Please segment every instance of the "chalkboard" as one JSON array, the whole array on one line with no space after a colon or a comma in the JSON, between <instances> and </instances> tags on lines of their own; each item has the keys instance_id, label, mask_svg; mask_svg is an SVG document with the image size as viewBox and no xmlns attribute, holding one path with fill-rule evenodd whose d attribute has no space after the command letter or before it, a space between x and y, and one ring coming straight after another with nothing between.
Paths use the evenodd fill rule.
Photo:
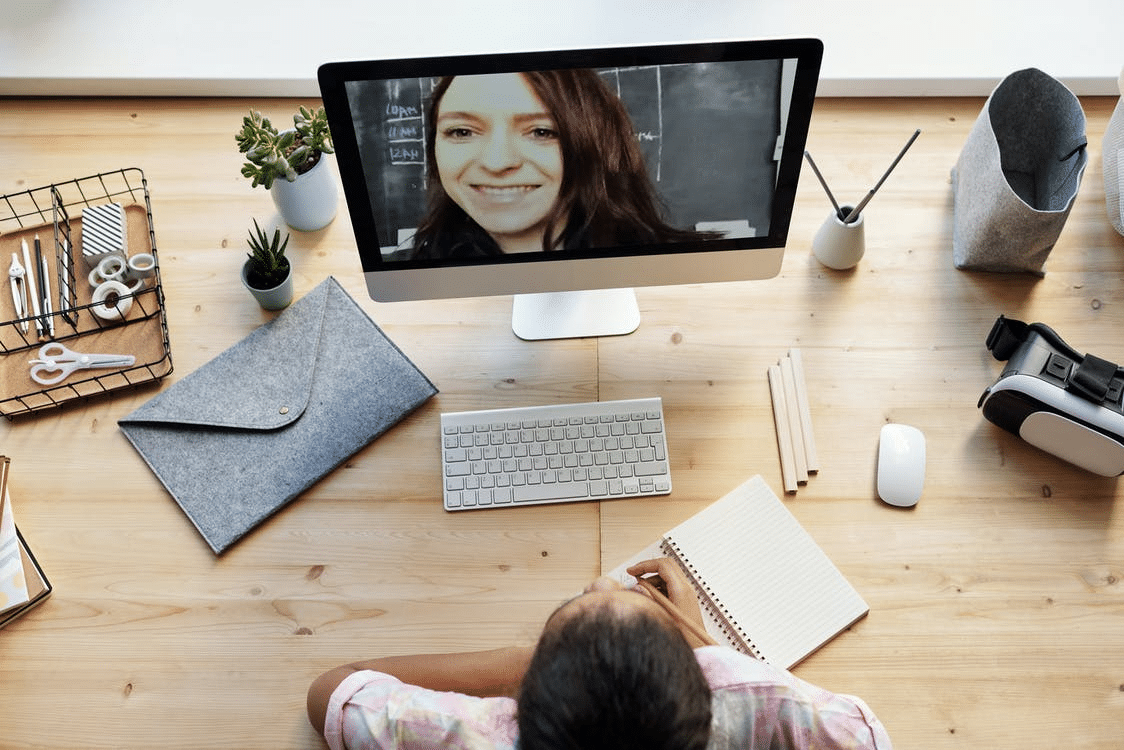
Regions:
<instances>
[{"instance_id":1,"label":"chalkboard","mask_svg":"<svg viewBox=\"0 0 1124 750\"><path fill-rule=\"evenodd\" d=\"M776 174L776 146L781 132L782 60L753 60L602 69L598 71L628 108L651 177L663 201L671 224L686 228L702 222L744 222L759 235L768 233ZM384 248L399 245L399 231L416 227L425 210L425 108L435 80L424 78L348 82L347 90L380 245Z\"/></svg>"},{"instance_id":2,"label":"chalkboard","mask_svg":"<svg viewBox=\"0 0 1124 750\"><path fill-rule=\"evenodd\" d=\"M380 246L385 247L399 245L398 230L416 227L424 213L426 204L425 107L433 85L433 79L413 78L348 82L347 89L355 131Z\"/></svg>"},{"instance_id":3,"label":"chalkboard","mask_svg":"<svg viewBox=\"0 0 1124 750\"><path fill-rule=\"evenodd\" d=\"M772 60L625 68L604 72L628 109L652 177L669 213L670 224L689 228L700 222L745 220L762 235L768 231L776 174L775 151L780 130L780 99L781 61Z\"/></svg>"}]
</instances>

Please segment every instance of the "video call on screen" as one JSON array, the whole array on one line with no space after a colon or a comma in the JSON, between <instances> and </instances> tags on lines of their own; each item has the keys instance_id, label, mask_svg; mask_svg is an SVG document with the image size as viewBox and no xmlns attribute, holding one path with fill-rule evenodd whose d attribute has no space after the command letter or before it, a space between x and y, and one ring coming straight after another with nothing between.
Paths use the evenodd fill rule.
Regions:
<instances>
[{"instance_id":1,"label":"video call on screen","mask_svg":"<svg viewBox=\"0 0 1124 750\"><path fill-rule=\"evenodd\" d=\"M768 235L787 102L782 83L783 60L751 60L596 69L597 73L626 106L652 182L666 212L667 221L677 227L715 229L734 237ZM437 78L347 81L346 90L380 246L388 253L408 239L426 211L426 122L429 98Z\"/></svg>"}]
</instances>

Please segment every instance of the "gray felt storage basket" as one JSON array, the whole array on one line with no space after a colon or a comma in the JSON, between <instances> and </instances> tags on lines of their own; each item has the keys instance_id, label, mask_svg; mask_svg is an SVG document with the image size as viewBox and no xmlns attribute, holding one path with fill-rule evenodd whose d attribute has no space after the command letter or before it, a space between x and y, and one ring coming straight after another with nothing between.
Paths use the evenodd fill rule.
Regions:
<instances>
[{"instance_id":1,"label":"gray felt storage basket","mask_svg":"<svg viewBox=\"0 0 1124 750\"><path fill-rule=\"evenodd\" d=\"M1087 162L1085 116L1078 99L1063 84L1038 69L1028 68L1008 75L992 93L971 130L953 172L954 208L953 257L957 268L971 270L1043 273L1043 265L1059 236L1073 204Z\"/></svg>"}]
</instances>

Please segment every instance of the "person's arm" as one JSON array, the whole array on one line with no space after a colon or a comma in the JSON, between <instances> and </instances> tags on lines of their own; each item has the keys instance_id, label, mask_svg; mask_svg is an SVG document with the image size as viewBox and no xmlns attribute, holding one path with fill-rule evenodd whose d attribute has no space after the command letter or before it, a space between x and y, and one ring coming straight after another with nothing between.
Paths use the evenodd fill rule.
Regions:
<instances>
[{"instance_id":1,"label":"person's arm","mask_svg":"<svg viewBox=\"0 0 1124 750\"><path fill-rule=\"evenodd\" d=\"M329 701L336 688L349 676L357 671L370 670L392 675L404 683L436 691L454 691L477 696L514 695L530 661L532 647L514 646L487 651L446 654L427 654L384 657L343 665L322 674L310 686L307 697L307 711L312 726L322 735Z\"/></svg>"}]
</instances>

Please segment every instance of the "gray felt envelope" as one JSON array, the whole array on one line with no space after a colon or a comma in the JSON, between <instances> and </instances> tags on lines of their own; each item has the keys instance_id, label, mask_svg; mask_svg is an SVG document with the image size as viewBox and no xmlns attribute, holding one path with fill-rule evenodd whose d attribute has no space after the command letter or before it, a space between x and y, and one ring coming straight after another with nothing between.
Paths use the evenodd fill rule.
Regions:
<instances>
[{"instance_id":1,"label":"gray felt envelope","mask_svg":"<svg viewBox=\"0 0 1124 750\"><path fill-rule=\"evenodd\" d=\"M435 394L437 390L331 276L273 320L120 420L118 425L215 552L220 553Z\"/></svg>"}]
</instances>

